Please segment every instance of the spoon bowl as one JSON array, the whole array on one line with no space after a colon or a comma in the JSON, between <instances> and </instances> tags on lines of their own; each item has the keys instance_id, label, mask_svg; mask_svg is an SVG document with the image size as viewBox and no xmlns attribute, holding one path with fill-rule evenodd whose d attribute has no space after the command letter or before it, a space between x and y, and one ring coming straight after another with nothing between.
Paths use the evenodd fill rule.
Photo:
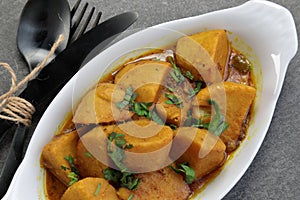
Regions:
<instances>
[{"instance_id":1,"label":"spoon bowl","mask_svg":"<svg viewBox=\"0 0 300 200\"><path fill-rule=\"evenodd\" d=\"M50 60L51 60L59 53L66 48L69 36L71 19L69 3L65 0L29 0L26 4L21 14L17 36L17 45L20 52L24 57L28 65L30 71L40 63L47 55L60 34L64 35L64 40L56 50L54 54Z\"/></svg>"}]
</instances>

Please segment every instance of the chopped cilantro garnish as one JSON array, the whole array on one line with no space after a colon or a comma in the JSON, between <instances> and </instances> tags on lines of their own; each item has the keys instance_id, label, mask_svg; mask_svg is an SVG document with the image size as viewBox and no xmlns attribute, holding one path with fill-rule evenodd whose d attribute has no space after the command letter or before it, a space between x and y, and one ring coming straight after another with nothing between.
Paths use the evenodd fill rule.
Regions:
<instances>
[{"instance_id":1,"label":"chopped cilantro garnish","mask_svg":"<svg viewBox=\"0 0 300 200\"><path fill-rule=\"evenodd\" d=\"M70 165L71 169L70 167L71 172L69 172L68 176L70 179L69 186L73 184L78 181L79 177L79 172L75 165L74 160L74 159L71 155L69 156L65 156L64 159L67 160ZM60 167L65 170L68 169L70 169L63 166Z\"/></svg>"},{"instance_id":2,"label":"chopped cilantro garnish","mask_svg":"<svg viewBox=\"0 0 300 200\"><path fill-rule=\"evenodd\" d=\"M97 186L96 190L94 194L94 196L98 196L99 193L101 188L101 183L98 183Z\"/></svg>"},{"instance_id":3,"label":"chopped cilantro garnish","mask_svg":"<svg viewBox=\"0 0 300 200\"><path fill-rule=\"evenodd\" d=\"M70 165L71 169L71 171L77 174L78 176L79 174L79 172L75 165L74 160L74 159L71 155L69 156L65 156L64 159L67 160Z\"/></svg>"},{"instance_id":4,"label":"chopped cilantro garnish","mask_svg":"<svg viewBox=\"0 0 300 200\"><path fill-rule=\"evenodd\" d=\"M190 71L186 71L185 75L188 79L193 80L194 78L194 77L191 73Z\"/></svg>"},{"instance_id":5,"label":"chopped cilantro garnish","mask_svg":"<svg viewBox=\"0 0 300 200\"><path fill-rule=\"evenodd\" d=\"M84 152L84 155L90 158L93 158L93 155L89 152Z\"/></svg>"},{"instance_id":6,"label":"chopped cilantro garnish","mask_svg":"<svg viewBox=\"0 0 300 200\"><path fill-rule=\"evenodd\" d=\"M189 113L188 114L187 118L184 123L184 126L190 126L200 128L204 128L206 129L213 134L217 136L220 136L229 126L230 125L226 123L224 115L221 112L218 105L215 101L211 100L208 100L209 104L213 105L213 106L215 110L215 115L213 119L208 123L205 123L200 119L193 118L191 112Z\"/></svg>"},{"instance_id":7,"label":"chopped cilantro garnish","mask_svg":"<svg viewBox=\"0 0 300 200\"><path fill-rule=\"evenodd\" d=\"M151 119L158 124L163 125L164 125L164 122L160 117L154 109L151 113Z\"/></svg>"},{"instance_id":8,"label":"chopped cilantro garnish","mask_svg":"<svg viewBox=\"0 0 300 200\"><path fill-rule=\"evenodd\" d=\"M174 92L175 90L175 89L167 86L167 88L170 92Z\"/></svg>"},{"instance_id":9,"label":"chopped cilantro garnish","mask_svg":"<svg viewBox=\"0 0 300 200\"><path fill-rule=\"evenodd\" d=\"M126 199L128 200L132 200L134 198L134 194L130 194L130 196Z\"/></svg>"},{"instance_id":10,"label":"chopped cilantro garnish","mask_svg":"<svg viewBox=\"0 0 300 200\"><path fill-rule=\"evenodd\" d=\"M104 168L103 174L104 172L104 178L107 180L112 181L116 183L119 183L121 186L131 190L136 190L141 182L141 179L137 178L134 177L134 174L127 172L121 172L117 170L109 168L105 169Z\"/></svg>"},{"instance_id":11,"label":"chopped cilantro garnish","mask_svg":"<svg viewBox=\"0 0 300 200\"><path fill-rule=\"evenodd\" d=\"M203 128L208 129L210 124L211 123L205 123L200 119L192 119L193 121L192 120L192 125L190 126L198 128Z\"/></svg>"},{"instance_id":12,"label":"chopped cilantro garnish","mask_svg":"<svg viewBox=\"0 0 300 200\"><path fill-rule=\"evenodd\" d=\"M109 142L108 149L109 151L113 151L111 149L111 143L112 143L114 139L115 141L116 146L123 149L127 148L128 149L132 148L134 146L131 144L126 144L126 140L124 138L124 134L120 134L115 132L111 132L113 133L109 134L108 138Z\"/></svg>"},{"instance_id":13,"label":"chopped cilantro garnish","mask_svg":"<svg viewBox=\"0 0 300 200\"><path fill-rule=\"evenodd\" d=\"M120 102L116 103L116 106L121 110L125 108L126 107L128 107L128 110L131 111L140 116L147 117L145 118L151 119L157 123L163 125L164 123L162 120L154 110L153 111L149 110L149 107L154 103L150 102L135 102L135 100L137 96L137 94L135 94L132 87L128 87L126 90L124 99Z\"/></svg>"},{"instance_id":14,"label":"chopped cilantro garnish","mask_svg":"<svg viewBox=\"0 0 300 200\"><path fill-rule=\"evenodd\" d=\"M175 167L171 165L170 168L174 170L177 173L184 173L185 175L185 177L187 184L191 184L195 179L195 172L193 168L189 167L189 165L186 161L185 163L180 164L176 167Z\"/></svg>"},{"instance_id":15,"label":"chopped cilantro garnish","mask_svg":"<svg viewBox=\"0 0 300 200\"><path fill-rule=\"evenodd\" d=\"M193 118L191 110L189 112L188 110L186 121L185 119L184 126L185 126L201 128L205 128L208 129L209 123L203 123L202 120L194 118Z\"/></svg>"},{"instance_id":16,"label":"chopped cilantro garnish","mask_svg":"<svg viewBox=\"0 0 300 200\"><path fill-rule=\"evenodd\" d=\"M202 84L202 82L201 81L197 81L196 84L196 88L194 89L190 89L188 95L188 97L186 98L190 99L195 96L197 95L201 88Z\"/></svg>"},{"instance_id":17,"label":"chopped cilantro garnish","mask_svg":"<svg viewBox=\"0 0 300 200\"><path fill-rule=\"evenodd\" d=\"M129 149L133 148L133 145L131 144L126 144L124 147L124 149Z\"/></svg>"},{"instance_id":18,"label":"chopped cilantro garnish","mask_svg":"<svg viewBox=\"0 0 300 200\"><path fill-rule=\"evenodd\" d=\"M170 56L169 55L166 59L170 64L171 62L172 68L173 66L173 71L170 72L171 77L177 82L175 83L181 83L186 80L185 79L185 78L181 72L181 71L176 65L172 57Z\"/></svg>"},{"instance_id":19,"label":"chopped cilantro garnish","mask_svg":"<svg viewBox=\"0 0 300 200\"><path fill-rule=\"evenodd\" d=\"M169 126L172 130L176 130L177 128L177 126L173 124L169 124Z\"/></svg>"},{"instance_id":20,"label":"chopped cilantro garnish","mask_svg":"<svg viewBox=\"0 0 300 200\"><path fill-rule=\"evenodd\" d=\"M126 140L124 138L124 134L120 134L115 132L112 132L108 137L108 144L107 148L108 152L108 156L111 158L114 163L120 170L120 171L115 170L113 169L109 169L109 168L104 170L104 178L111 181L115 182L120 183L120 185L127 188L131 190L136 190L141 181L140 179L134 177L132 173L127 172L128 170L126 166L123 162L123 160L125 157L125 153L124 149L128 149L133 148L133 144L127 144ZM112 144L114 140L115 142L116 148L112 150Z\"/></svg>"},{"instance_id":21,"label":"chopped cilantro garnish","mask_svg":"<svg viewBox=\"0 0 300 200\"><path fill-rule=\"evenodd\" d=\"M125 92L125 95L122 101L116 103L116 106L121 110L122 110L127 106L128 106L133 103L133 102L135 99L137 95L134 92L133 88L131 86L127 88Z\"/></svg>"},{"instance_id":22,"label":"chopped cilantro garnish","mask_svg":"<svg viewBox=\"0 0 300 200\"><path fill-rule=\"evenodd\" d=\"M119 171L109 168L103 170L104 177L105 179L110 181L117 182L122 178L122 173Z\"/></svg>"},{"instance_id":23,"label":"chopped cilantro garnish","mask_svg":"<svg viewBox=\"0 0 300 200\"><path fill-rule=\"evenodd\" d=\"M129 173L125 172L120 180L121 182L121 186L128 188L130 190L136 190L140 184L141 183L141 179L137 178L134 178L133 174L131 173Z\"/></svg>"},{"instance_id":24,"label":"chopped cilantro garnish","mask_svg":"<svg viewBox=\"0 0 300 200\"><path fill-rule=\"evenodd\" d=\"M108 155L119 169L122 171L126 171L127 169L125 165L122 161L124 159L125 155L123 147L126 143L126 142L124 138L124 134L120 134L113 132L108 136L108 145L107 147ZM116 147L113 151L112 147L111 149L113 140L115 140Z\"/></svg>"},{"instance_id":25,"label":"chopped cilantro garnish","mask_svg":"<svg viewBox=\"0 0 300 200\"><path fill-rule=\"evenodd\" d=\"M229 126L230 125L226 123L224 115L221 112L218 105L215 101L211 100L208 100L209 104L213 105L213 106L215 110L215 115L213 119L210 123L208 129L208 131L212 133L217 136L221 135Z\"/></svg>"},{"instance_id":26,"label":"chopped cilantro garnish","mask_svg":"<svg viewBox=\"0 0 300 200\"><path fill-rule=\"evenodd\" d=\"M72 185L79 180L79 178L78 174L77 174L74 172L69 172L68 174L68 178L70 178L70 181L68 185L71 186Z\"/></svg>"},{"instance_id":27,"label":"chopped cilantro garnish","mask_svg":"<svg viewBox=\"0 0 300 200\"><path fill-rule=\"evenodd\" d=\"M183 106L182 103L183 101L176 96L176 95L168 93L165 93L165 96L169 99L164 103L169 104L173 104L180 108L184 107Z\"/></svg>"},{"instance_id":28,"label":"chopped cilantro garnish","mask_svg":"<svg viewBox=\"0 0 300 200\"><path fill-rule=\"evenodd\" d=\"M129 110L134 112L135 113L140 116L144 116L148 118L152 117L151 116L151 112L150 112L148 107L152 105L152 102L147 103L143 102L133 102L133 103Z\"/></svg>"}]
</instances>

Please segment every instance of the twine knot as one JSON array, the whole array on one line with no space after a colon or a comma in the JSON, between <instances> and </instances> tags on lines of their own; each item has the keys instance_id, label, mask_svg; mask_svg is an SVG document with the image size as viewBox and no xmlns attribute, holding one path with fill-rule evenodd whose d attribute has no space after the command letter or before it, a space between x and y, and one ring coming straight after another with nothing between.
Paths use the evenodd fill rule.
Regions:
<instances>
[{"instance_id":1,"label":"twine knot","mask_svg":"<svg viewBox=\"0 0 300 200\"><path fill-rule=\"evenodd\" d=\"M16 75L14 71L8 63L0 63L0 67L4 68L10 73L11 77L11 86L8 92L0 96L0 118L18 123L22 123L26 126L30 126L32 117L35 111L35 109L33 105L25 99L19 97L13 96L17 90L38 74L39 71L46 65L48 61L54 53L64 39L63 35L60 35L56 41L53 45L48 55L44 58L42 62L37 65L26 77L17 84L17 80Z\"/></svg>"}]
</instances>

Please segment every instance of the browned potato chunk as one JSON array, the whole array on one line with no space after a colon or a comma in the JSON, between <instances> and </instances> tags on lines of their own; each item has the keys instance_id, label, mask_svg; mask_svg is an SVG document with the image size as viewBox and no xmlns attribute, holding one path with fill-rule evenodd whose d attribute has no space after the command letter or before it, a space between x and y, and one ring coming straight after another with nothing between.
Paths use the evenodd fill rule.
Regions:
<instances>
[{"instance_id":1,"label":"browned potato chunk","mask_svg":"<svg viewBox=\"0 0 300 200\"><path fill-rule=\"evenodd\" d=\"M78 169L84 178L85 177L89 176L96 177L103 177L103 169L108 168L105 166L110 166L112 165L111 161L108 156L107 152L108 136L113 130L115 125L111 125L109 126L100 126L96 127L81 137L77 147L77 153L78 157L77 161ZM86 156L86 152L88 152L90 156Z\"/></svg>"},{"instance_id":2,"label":"browned potato chunk","mask_svg":"<svg viewBox=\"0 0 300 200\"><path fill-rule=\"evenodd\" d=\"M122 88L125 89L131 85L135 91L138 95L135 101L142 102L154 102L156 99L156 97L160 90L162 85L164 85L166 76L171 68L170 63L161 61L146 60L140 61L128 64L118 72L115 78L115 83Z\"/></svg>"},{"instance_id":3,"label":"browned potato chunk","mask_svg":"<svg viewBox=\"0 0 300 200\"><path fill-rule=\"evenodd\" d=\"M224 143L217 137L207 131L208 130L189 127L182 127L177 130L177 134L172 147L172 152L178 151L177 149L187 149L183 154L176 162L176 163L180 164L185 162L189 163L191 168L195 169L195 177L199 178L209 173L220 166L226 158L225 147Z\"/></svg>"},{"instance_id":4,"label":"browned potato chunk","mask_svg":"<svg viewBox=\"0 0 300 200\"><path fill-rule=\"evenodd\" d=\"M183 179L181 175L177 174L171 169L167 167L160 170L152 172L140 174L136 175L136 177L141 179L141 183L137 189L138 190L131 191L125 188L120 188L117 193L120 199L125 200L132 194L133 196L133 200L162 200L160 199L169 200L186 200L189 195L189 188Z\"/></svg>"},{"instance_id":5,"label":"browned potato chunk","mask_svg":"<svg viewBox=\"0 0 300 200\"><path fill-rule=\"evenodd\" d=\"M84 169L88 170L82 174L89 174L94 173L98 176L103 177L102 170L106 168L105 166L115 167L107 152L108 140L108 136L113 132L120 134L124 134L124 139L127 144L131 144L133 148L125 149L125 155L122 161L129 170L135 172L141 172L157 170L165 166L168 161L168 157L171 146L174 133L170 127L159 125L147 119L140 119L142 120L133 121L122 124L97 127L86 134L80 139L86 149L98 162L94 160L99 169L91 167L89 163L85 163ZM97 171L101 169L101 173ZM83 161L79 158L79 161ZM92 169L86 169L90 167Z\"/></svg>"},{"instance_id":6,"label":"browned potato chunk","mask_svg":"<svg viewBox=\"0 0 300 200\"><path fill-rule=\"evenodd\" d=\"M132 144L133 147L125 150L125 157L122 162L127 166L128 169L134 172L145 172L160 169L165 166L168 161L168 156L171 146L174 133L170 127L166 126L159 125L149 120L144 119L136 121L133 121L115 126L114 132L124 134L124 138L128 144Z\"/></svg>"},{"instance_id":7,"label":"browned potato chunk","mask_svg":"<svg viewBox=\"0 0 300 200\"><path fill-rule=\"evenodd\" d=\"M62 197L61 200L119 200L119 199L113 186L110 185L105 179L99 178L85 178L75 183L70 187L68 188Z\"/></svg>"},{"instance_id":8,"label":"browned potato chunk","mask_svg":"<svg viewBox=\"0 0 300 200\"><path fill-rule=\"evenodd\" d=\"M220 137L227 147L227 151L233 151L237 146L237 142L241 133L241 128L246 116L249 111L251 105L254 100L256 93L256 89L252 87L241 84L230 82L226 82L219 84L214 84L208 87L201 90L198 94L196 100L192 103L197 106L208 106L208 100L210 99L215 100L218 104L223 114L225 113L226 121L229 125L226 131L222 133Z\"/></svg>"},{"instance_id":9,"label":"browned potato chunk","mask_svg":"<svg viewBox=\"0 0 300 200\"><path fill-rule=\"evenodd\" d=\"M47 169L63 183L66 185L68 185L70 181L68 174L71 172L70 169L71 168L69 162L64 158L67 156L72 156L74 159L76 155L76 147L78 139L78 135L76 131L72 132L58 135L53 138L53 140L48 143L44 148L42 152L41 159L42 165ZM62 166L66 167L66 170L62 169Z\"/></svg>"},{"instance_id":10,"label":"browned potato chunk","mask_svg":"<svg viewBox=\"0 0 300 200\"><path fill-rule=\"evenodd\" d=\"M77 124L89 124L108 123L128 119L134 114L125 110L121 111L116 107L115 103L123 100L124 96L125 96L125 92L116 88L114 84L106 83L101 83L95 88L89 91L83 98L80 102L76 109L75 114L74 112L73 122Z\"/></svg>"},{"instance_id":11,"label":"browned potato chunk","mask_svg":"<svg viewBox=\"0 0 300 200\"><path fill-rule=\"evenodd\" d=\"M228 58L229 44L225 30L212 30L198 33L193 35L180 38L177 43L176 48L176 56L177 64L185 71L189 71L193 74L196 79L201 79L208 83L220 81L223 79L225 66Z\"/></svg>"},{"instance_id":12,"label":"browned potato chunk","mask_svg":"<svg viewBox=\"0 0 300 200\"><path fill-rule=\"evenodd\" d=\"M85 147L85 144L81 141L83 140L79 140L77 146L77 150L76 165L82 178L89 177L96 177L103 178L103 170L109 167L106 165L101 162L90 153Z\"/></svg>"}]
</instances>

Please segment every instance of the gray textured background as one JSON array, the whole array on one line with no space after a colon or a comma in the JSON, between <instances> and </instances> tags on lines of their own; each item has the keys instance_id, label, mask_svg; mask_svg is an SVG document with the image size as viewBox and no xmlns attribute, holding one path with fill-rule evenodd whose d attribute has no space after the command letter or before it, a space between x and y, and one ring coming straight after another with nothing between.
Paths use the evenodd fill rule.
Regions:
<instances>
[{"instance_id":1,"label":"gray textured background","mask_svg":"<svg viewBox=\"0 0 300 200\"><path fill-rule=\"evenodd\" d=\"M300 70L299 66L300 58L298 52L296 57L292 60L287 71L285 81L274 115L272 122L267 135L258 153L253 162L243 177L227 195L224 199L300 199L300 159L299 155L300 135L300 108L299 104L300 96ZM236 6L246 2L246 0L155 0L149 1L143 0L89 0L90 4L96 6L97 9L103 11L102 21L116 14L126 11L137 11L139 14L139 19L131 28L132 30L138 28L144 28L164 22L180 18L197 15L220 9ZM12 65L17 74L18 80L28 73L26 66L19 54L16 45L16 35L19 17L26 0L0 0L0 62L7 62ZM274 0L274 2L284 6L290 10L294 17L297 28L297 30L300 22L300 4L299 0ZM0 169L2 168L12 137L10 133L0 139ZM9 88L8 74L0 69L0 94ZM33 131L32 127L27 135L26 145L27 144ZM69 4L73 5L75 1L71 0Z\"/></svg>"}]
</instances>

